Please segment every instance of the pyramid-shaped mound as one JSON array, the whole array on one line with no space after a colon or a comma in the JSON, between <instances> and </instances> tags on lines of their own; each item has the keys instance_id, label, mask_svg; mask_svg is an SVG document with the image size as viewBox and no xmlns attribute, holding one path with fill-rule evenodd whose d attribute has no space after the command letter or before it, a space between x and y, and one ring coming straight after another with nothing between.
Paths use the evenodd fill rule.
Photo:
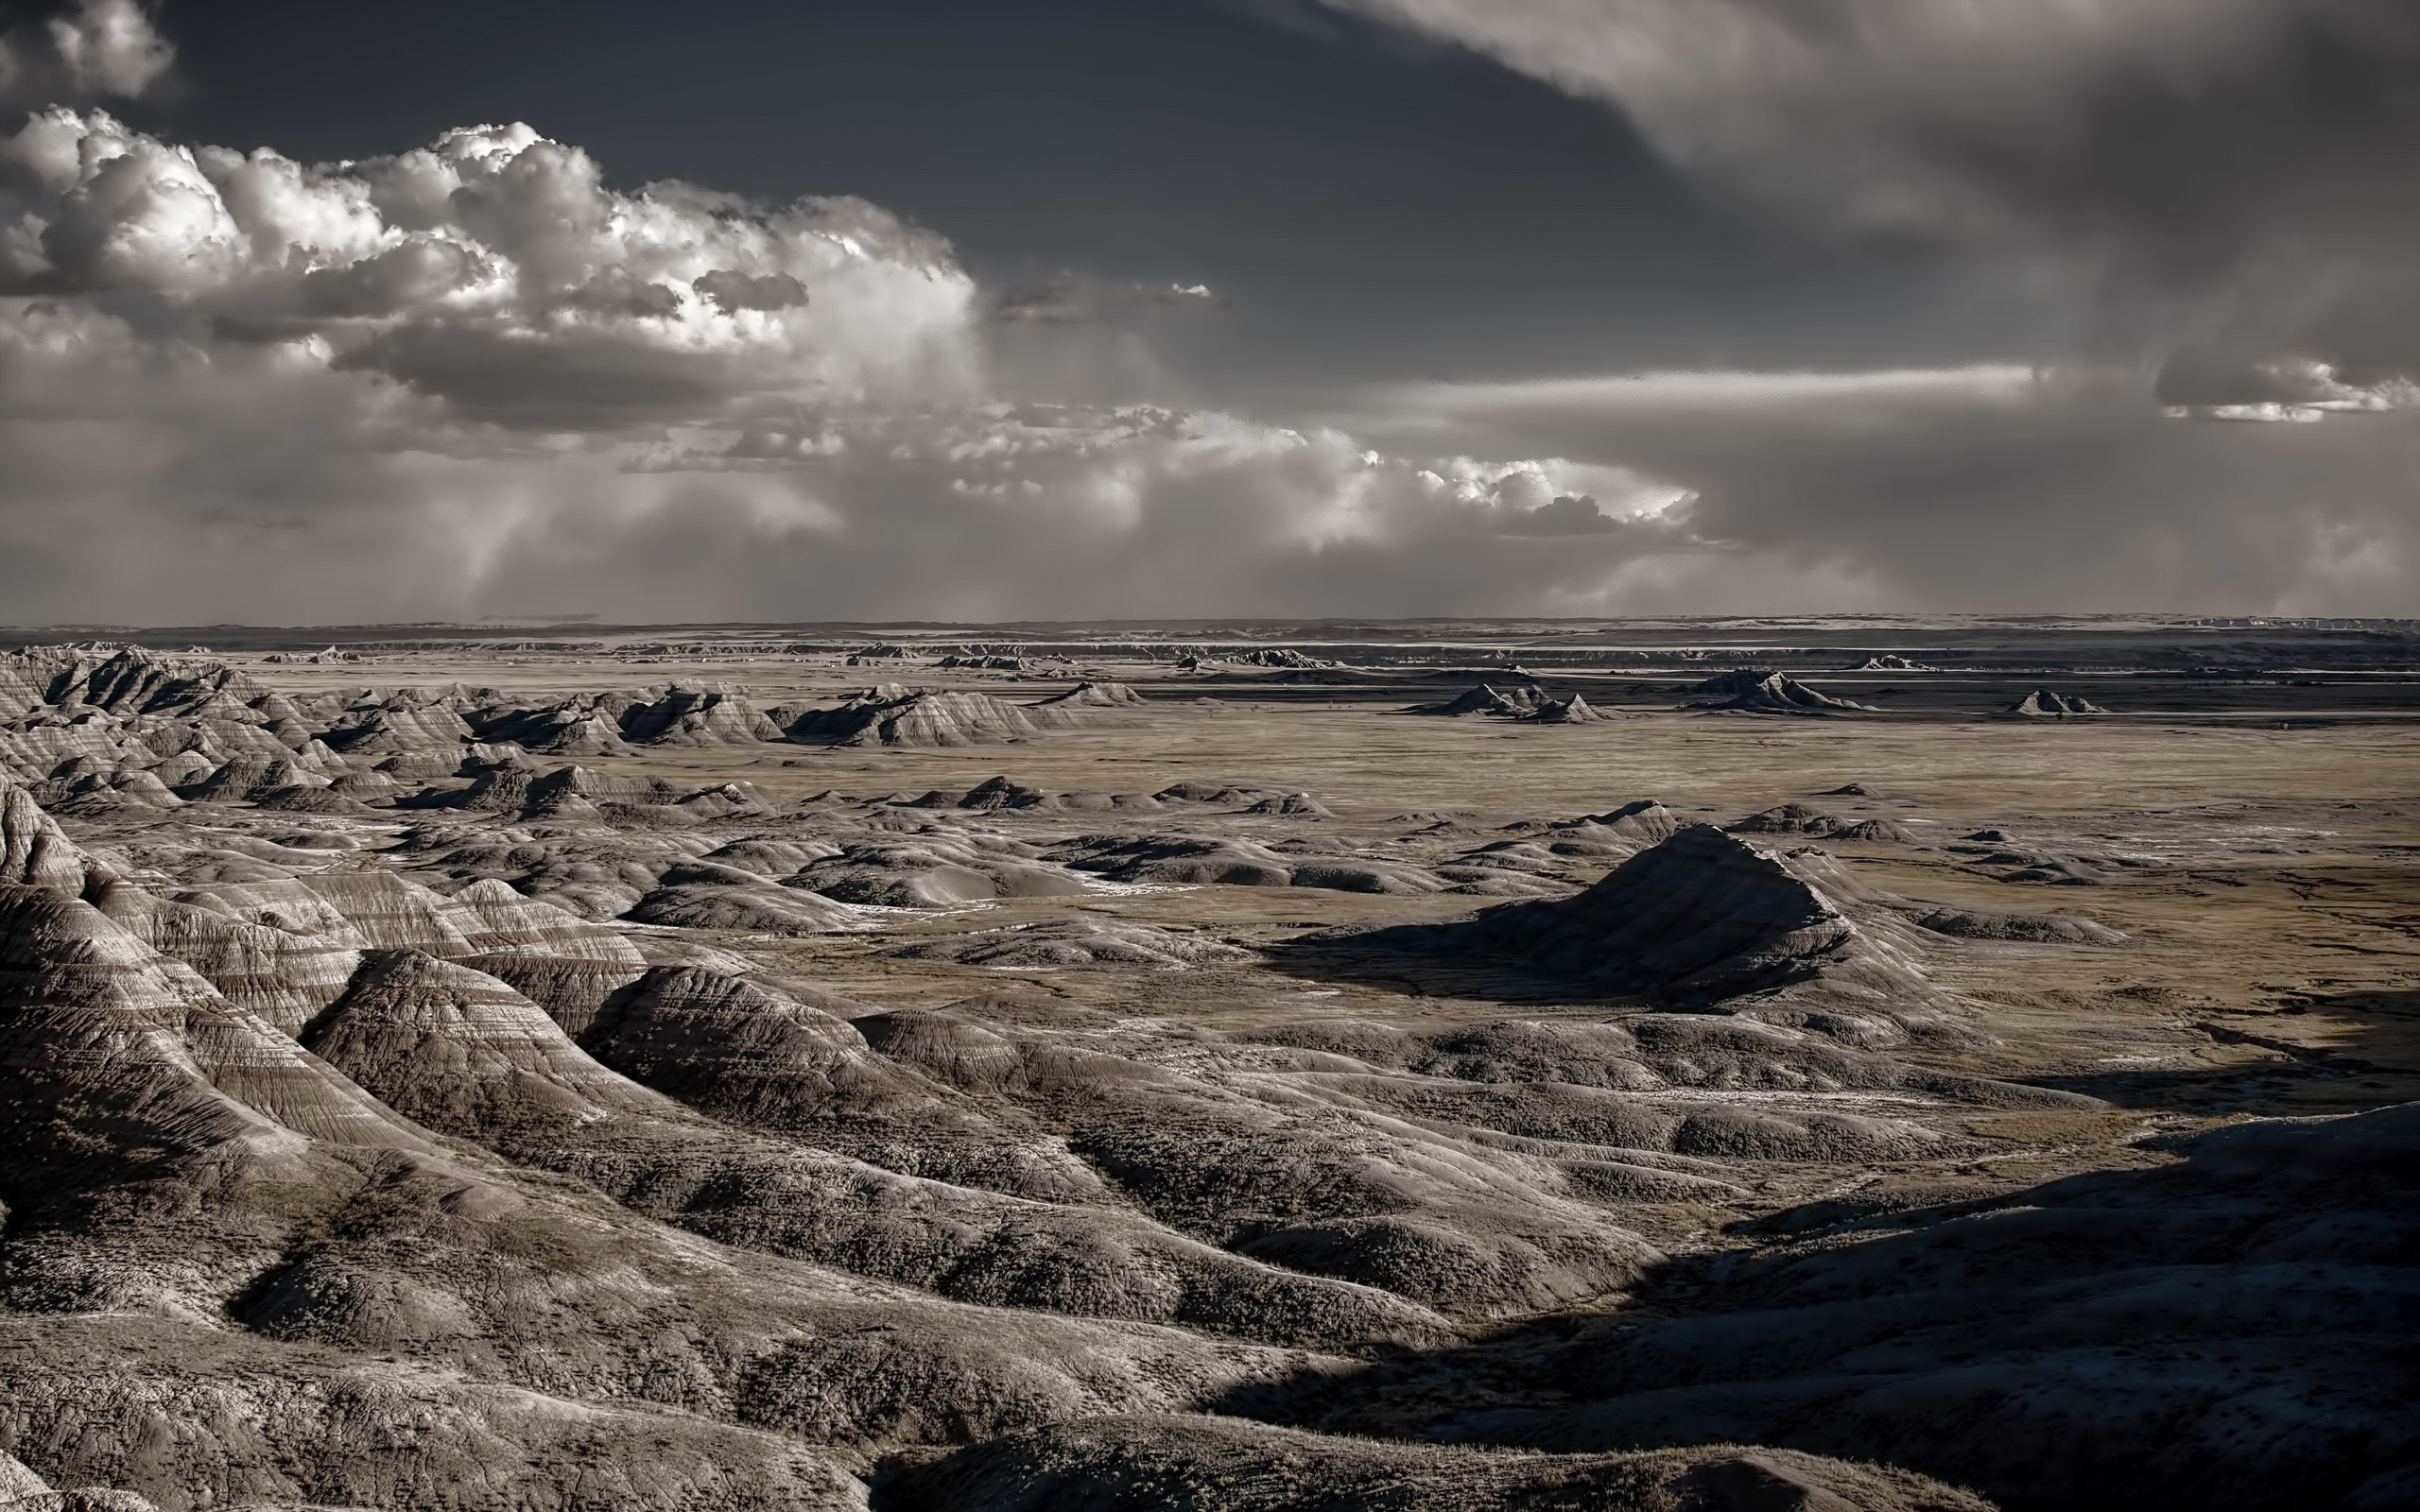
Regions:
<instances>
[{"instance_id":1,"label":"pyramid-shaped mound","mask_svg":"<svg viewBox=\"0 0 2420 1512\"><path fill-rule=\"evenodd\" d=\"M700 747L730 745L746 745L777 738L780 732L775 725L743 695L722 685L688 686L676 684L656 699L622 710L618 726L621 739L635 744Z\"/></svg>"},{"instance_id":2,"label":"pyramid-shaped mound","mask_svg":"<svg viewBox=\"0 0 2420 1512\"><path fill-rule=\"evenodd\" d=\"M1733 833L1827 835L1842 828L1842 821L1834 816L1803 803L1789 802L1753 814L1728 826Z\"/></svg>"},{"instance_id":3,"label":"pyramid-shaped mound","mask_svg":"<svg viewBox=\"0 0 2420 1512\"><path fill-rule=\"evenodd\" d=\"M1544 700L1538 689L1531 685L1516 684L1501 689L1488 683L1479 683L1446 701L1413 707L1409 713L1451 717L1484 716L1519 717L1537 710Z\"/></svg>"},{"instance_id":4,"label":"pyramid-shaped mound","mask_svg":"<svg viewBox=\"0 0 2420 1512\"><path fill-rule=\"evenodd\" d=\"M0 773L0 884L78 892L83 888L95 864L61 830L26 789Z\"/></svg>"},{"instance_id":5,"label":"pyramid-shaped mound","mask_svg":"<svg viewBox=\"0 0 2420 1512\"><path fill-rule=\"evenodd\" d=\"M896 1117L943 1121L930 1090L871 1051L860 1033L838 1015L767 985L709 967L657 967L608 999L579 1030L579 1042L606 1064L684 1103L747 1123L778 1127L802 1127L852 1118Z\"/></svg>"},{"instance_id":6,"label":"pyramid-shaped mound","mask_svg":"<svg viewBox=\"0 0 2420 1512\"><path fill-rule=\"evenodd\" d=\"M1691 708L1755 713L1817 715L1875 711L1872 707L1821 694L1783 673L1741 668L1706 680L1689 690L1700 696Z\"/></svg>"},{"instance_id":7,"label":"pyramid-shaped mound","mask_svg":"<svg viewBox=\"0 0 2420 1512\"><path fill-rule=\"evenodd\" d=\"M812 711L792 723L787 732L794 738L844 747L952 747L1031 740L1044 730L1022 706L977 693L911 692L884 686L833 709Z\"/></svg>"},{"instance_id":8,"label":"pyramid-shaped mound","mask_svg":"<svg viewBox=\"0 0 2420 1512\"><path fill-rule=\"evenodd\" d=\"M1879 921L1865 927L1851 918L1841 893L1848 884L1809 864L1828 859L1810 851L1805 860L1775 854L1707 825L1691 825L1627 861L1573 899L1512 903L1482 915L1471 927L1489 949L1516 954L1543 974L1574 980L1609 996L1640 997L1673 1007L1703 1006L1784 988L1815 988L1849 1006L1923 1008L1940 1000Z\"/></svg>"},{"instance_id":9,"label":"pyramid-shaped mound","mask_svg":"<svg viewBox=\"0 0 2420 1512\"><path fill-rule=\"evenodd\" d=\"M1544 724L1575 724L1603 722L1618 717L1589 705L1582 696L1575 693L1568 699L1544 701L1523 717L1525 722Z\"/></svg>"},{"instance_id":10,"label":"pyramid-shaped mound","mask_svg":"<svg viewBox=\"0 0 2420 1512\"><path fill-rule=\"evenodd\" d=\"M2110 712L2079 696L2064 695L2046 689L2035 689L2005 712L2012 714L2026 717L2060 717L2100 714Z\"/></svg>"},{"instance_id":11,"label":"pyramid-shaped mound","mask_svg":"<svg viewBox=\"0 0 2420 1512\"><path fill-rule=\"evenodd\" d=\"M1694 822L1652 798L1632 801L1602 814L1583 816L1567 827L1592 826L1610 831L1622 840L1634 844L1655 845L1669 839Z\"/></svg>"},{"instance_id":12,"label":"pyramid-shaped mound","mask_svg":"<svg viewBox=\"0 0 2420 1512\"><path fill-rule=\"evenodd\" d=\"M467 1136L530 1122L585 1124L617 1113L669 1113L669 1102L604 1067L577 1046L545 1011L487 973L408 950L368 954L345 994L303 1031L302 1043L395 1108L429 1126Z\"/></svg>"},{"instance_id":13,"label":"pyramid-shaped mound","mask_svg":"<svg viewBox=\"0 0 2420 1512\"><path fill-rule=\"evenodd\" d=\"M268 1141L274 1125L332 1143L426 1149L425 1138L257 1016L230 1003L191 969L162 956L87 902L45 889L0 886L0 1101L16 1116L39 1117L43 1108L61 1108L71 1118L111 1107L128 1120L126 1151L142 1148L134 1125L151 1125L171 1148L199 1149L224 1140Z\"/></svg>"},{"instance_id":14,"label":"pyramid-shaped mound","mask_svg":"<svg viewBox=\"0 0 2420 1512\"><path fill-rule=\"evenodd\" d=\"M1064 693L1042 699L1028 707L1037 709L1063 708L1070 709L1108 709L1142 707L1149 701L1127 683L1084 681Z\"/></svg>"}]
</instances>

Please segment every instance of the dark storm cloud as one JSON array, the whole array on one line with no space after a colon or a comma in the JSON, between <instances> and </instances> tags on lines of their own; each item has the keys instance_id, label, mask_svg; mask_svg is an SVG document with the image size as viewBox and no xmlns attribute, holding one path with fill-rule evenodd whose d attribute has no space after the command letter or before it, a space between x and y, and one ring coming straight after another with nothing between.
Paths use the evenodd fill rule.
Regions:
<instances>
[{"instance_id":1,"label":"dark storm cloud","mask_svg":"<svg viewBox=\"0 0 2420 1512\"><path fill-rule=\"evenodd\" d=\"M1694 490L1690 526L1705 539L1785 559L1880 602L1931 607L2411 610L2420 530L2420 9L2402 0L1324 0L1472 48L1620 112L1702 187L1790 232L1869 252L1921 245L2066 301L2090 340L2050 369L1819 375L1674 373L1615 380L1439 387L1387 395L1375 433L1475 448L1549 448L1582 460L1613 455Z\"/></svg>"},{"instance_id":2,"label":"dark storm cloud","mask_svg":"<svg viewBox=\"0 0 2420 1512\"><path fill-rule=\"evenodd\" d=\"M1563 88L1617 105L1666 156L1720 192L1807 229L1869 244L1918 240L2055 267L2097 301L2103 337L2126 352L2189 365L2198 402L2259 399L2277 384L2261 364L2300 358L2329 362L2346 383L2367 384L2420 367L2420 10L2402 0L2003 0L1998 5L1913 4L1907 0L1328 0L1475 47Z\"/></svg>"}]
</instances>

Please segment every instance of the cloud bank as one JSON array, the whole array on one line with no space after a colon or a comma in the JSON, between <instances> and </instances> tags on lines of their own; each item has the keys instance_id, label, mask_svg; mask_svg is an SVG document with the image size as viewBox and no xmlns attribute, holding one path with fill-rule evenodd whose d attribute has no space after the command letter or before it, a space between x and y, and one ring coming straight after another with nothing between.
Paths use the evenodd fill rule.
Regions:
<instances>
[{"instance_id":1,"label":"cloud bank","mask_svg":"<svg viewBox=\"0 0 2420 1512\"><path fill-rule=\"evenodd\" d=\"M1795 605L1811 598L1831 609L2168 610L2410 617L2420 561L2420 411L2323 412L2325 424L2182 423L2169 418L2139 372L1987 368L1887 374L1670 374L1546 383L1423 387L1372 396L1366 429L1386 442L1551 450L1582 460L1603 456L1691 485L1688 525L1703 539L1734 543L1735 563L1790 563L1803 576L1737 593L1726 573L1700 580L1708 603Z\"/></svg>"},{"instance_id":2,"label":"cloud bank","mask_svg":"<svg viewBox=\"0 0 2420 1512\"><path fill-rule=\"evenodd\" d=\"M1798 226L1862 242L1925 242L2058 273L2097 304L2100 330L2114 351L2170 368L2171 399L2185 404L2272 401L2280 371L2324 363L2335 381L2361 387L2420 372L2420 12L2404 0L1351 0L1325 2L1464 44L1572 93L1617 106L1662 154L1717 191Z\"/></svg>"},{"instance_id":3,"label":"cloud bank","mask_svg":"<svg viewBox=\"0 0 2420 1512\"><path fill-rule=\"evenodd\" d=\"M643 618L1263 612L1595 602L1636 559L1709 552L1673 517L1683 491L1603 464L1379 456L1339 432L1143 407L999 404L986 343L997 314L940 239L856 199L766 208L680 183L614 191L588 155L521 126L468 128L395 157L330 165L159 141L96 111L49 107L0 146L0 591L19 620L365 619L562 610Z\"/></svg>"},{"instance_id":4,"label":"cloud bank","mask_svg":"<svg viewBox=\"0 0 2420 1512\"><path fill-rule=\"evenodd\" d=\"M468 127L395 156L329 165L158 139L89 103L151 86L170 55L127 0L88 1L0 38L12 77L43 99L0 145L0 609L16 623L330 622L587 613L621 619L983 618L2144 609L2405 613L2420 543L2414 418L2392 376L2265 344L2181 348L2160 384L2141 366L1865 373L1657 374L1396 388L1254 416L1131 401L1177 387L1127 320L1133 311L1215 319L1218 291L1066 280L986 290L941 237L855 198L763 205L681 182L617 188L585 152L520 125ZM1827 215L1900 219L2007 246L2048 218L2008 175L1938 150L1933 125L1997 120L1980 94L2048 134L2086 56L2149 67L2150 33L2084 0L1990 80L1940 16L2007 43L2000 9L1896 8L1933 20L1894 32L1861 0L1800 10L1789 28L1754 2L1356 0L1622 101L1689 161L1745 186L1825 145L1839 150ZM2170 65L2182 90L2202 88L2276 12L2255 0L2214 0ZM1724 111L1682 84L1758 96ZM2314 424L2179 423L2192 417L2322 421Z\"/></svg>"}]
</instances>

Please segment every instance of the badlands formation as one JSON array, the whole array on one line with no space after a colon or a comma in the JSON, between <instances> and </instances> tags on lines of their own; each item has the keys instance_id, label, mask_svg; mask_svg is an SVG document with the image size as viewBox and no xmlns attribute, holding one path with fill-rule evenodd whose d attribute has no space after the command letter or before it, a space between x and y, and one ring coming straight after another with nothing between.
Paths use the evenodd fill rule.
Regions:
<instances>
[{"instance_id":1,"label":"badlands formation","mask_svg":"<svg viewBox=\"0 0 2420 1512\"><path fill-rule=\"evenodd\" d=\"M0 654L0 1508L701 1509L1788 1512L2393 1512L2420 1504L2420 632L2407 624L1970 621L920 629L178 632Z\"/></svg>"}]
</instances>

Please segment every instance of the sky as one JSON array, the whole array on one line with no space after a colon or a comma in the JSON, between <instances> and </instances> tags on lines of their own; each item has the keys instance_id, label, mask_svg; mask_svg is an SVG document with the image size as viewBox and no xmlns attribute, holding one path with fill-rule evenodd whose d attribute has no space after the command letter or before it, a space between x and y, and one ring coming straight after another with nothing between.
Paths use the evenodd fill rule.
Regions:
<instances>
[{"instance_id":1,"label":"sky","mask_svg":"<svg viewBox=\"0 0 2420 1512\"><path fill-rule=\"evenodd\" d=\"M2403 0L63 0L0 7L0 622L296 624L596 615L617 621L2157 610L2408 616L2420 610L2420 16Z\"/></svg>"}]
</instances>

